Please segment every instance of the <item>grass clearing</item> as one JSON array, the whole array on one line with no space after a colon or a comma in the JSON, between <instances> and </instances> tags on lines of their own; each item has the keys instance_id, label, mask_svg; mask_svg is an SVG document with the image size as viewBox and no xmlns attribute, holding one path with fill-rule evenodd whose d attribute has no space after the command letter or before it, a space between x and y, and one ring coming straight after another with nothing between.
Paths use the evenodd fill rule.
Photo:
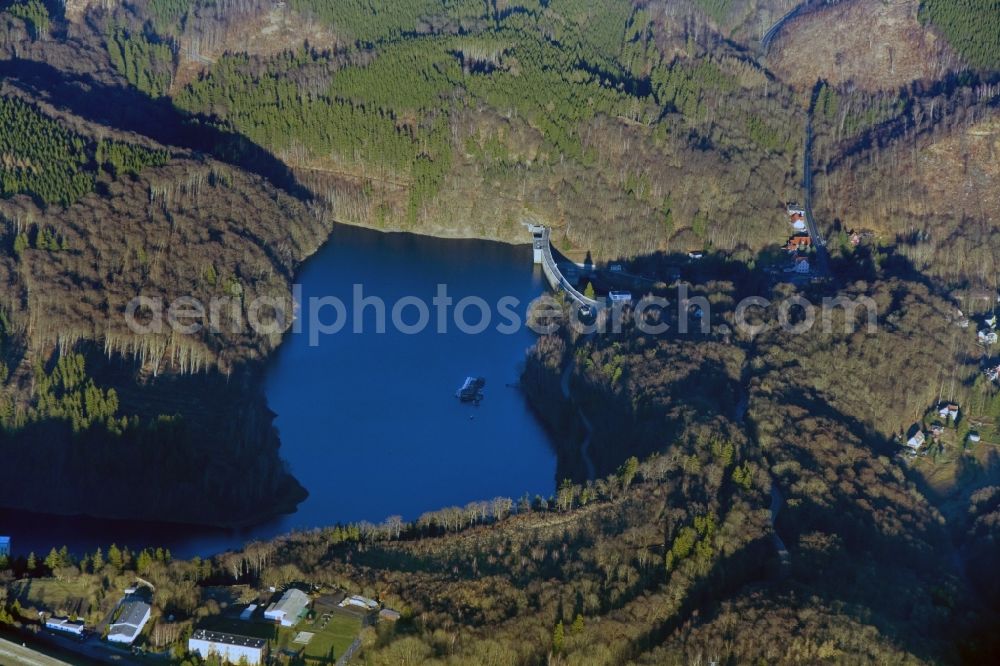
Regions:
<instances>
[{"instance_id":1,"label":"grass clearing","mask_svg":"<svg viewBox=\"0 0 1000 666\"><path fill-rule=\"evenodd\" d=\"M92 605L88 588L85 582L81 580L60 580L53 578L45 579L31 579L14 582L11 587L12 597L18 600L22 607L28 608L32 607L57 614L67 614L85 617L90 613Z\"/></svg>"},{"instance_id":2,"label":"grass clearing","mask_svg":"<svg viewBox=\"0 0 1000 666\"><path fill-rule=\"evenodd\" d=\"M362 624L359 617L343 612L337 611L329 614L328 619L321 615L316 617L314 621L304 621L295 630L293 636L299 632L308 632L314 635L305 647L305 655L307 659L322 662L332 663L344 653L360 632ZM301 647L291 642L291 648Z\"/></svg>"}]
</instances>

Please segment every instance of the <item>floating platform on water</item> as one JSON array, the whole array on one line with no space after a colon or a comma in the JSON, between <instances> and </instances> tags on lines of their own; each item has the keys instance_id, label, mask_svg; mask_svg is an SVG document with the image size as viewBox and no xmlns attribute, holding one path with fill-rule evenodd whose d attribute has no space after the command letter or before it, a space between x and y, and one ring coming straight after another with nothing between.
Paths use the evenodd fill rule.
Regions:
<instances>
[{"instance_id":1,"label":"floating platform on water","mask_svg":"<svg viewBox=\"0 0 1000 666\"><path fill-rule=\"evenodd\" d=\"M484 378L480 377L470 377L466 378L463 384L456 393L456 397L463 402L473 402L478 404L482 399L483 395L482 390L486 383Z\"/></svg>"}]
</instances>

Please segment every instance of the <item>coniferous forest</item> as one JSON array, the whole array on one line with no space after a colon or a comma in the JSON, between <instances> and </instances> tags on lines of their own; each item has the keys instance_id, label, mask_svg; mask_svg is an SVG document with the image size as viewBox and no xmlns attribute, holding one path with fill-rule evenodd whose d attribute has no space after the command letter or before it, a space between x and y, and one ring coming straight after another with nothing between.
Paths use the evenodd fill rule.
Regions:
<instances>
[{"instance_id":1,"label":"coniferous forest","mask_svg":"<svg viewBox=\"0 0 1000 666\"><path fill-rule=\"evenodd\" d=\"M1000 68L1000 5L994 0L957 0L950 2L942 0L924 0L921 4L921 16L941 29L946 38L968 61L974 67L986 70Z\"/></svg>"}]
</instances>

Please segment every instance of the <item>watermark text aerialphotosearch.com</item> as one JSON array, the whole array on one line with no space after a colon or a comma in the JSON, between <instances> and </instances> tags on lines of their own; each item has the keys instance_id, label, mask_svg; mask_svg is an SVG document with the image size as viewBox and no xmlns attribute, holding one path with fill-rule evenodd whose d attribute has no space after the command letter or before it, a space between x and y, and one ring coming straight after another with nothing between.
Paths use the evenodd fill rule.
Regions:
<instances>
[{"instance_id":1,"label":"watermark text aerialphotosearch.com","mask_svg":"<svg viewBox=\"0 0 1000 666\"><path fill-rule=\"evenodd\" d=\"M128 303L124 314L127 325L136 334L163 334L196 335L205 331L277 335L290 327L293 335L308 335L310 346L317 346L324 337L346 334L383 334L394 332L413 336L430 331L441 335L455 331L474 336L490 330L509 335L527 328L538 334L554 333L564 324L583 334L621 332L629 323L647 335L730 333L734 327L737 333L751 337L776 328L795 334L805 333L819 324L825 332L833 329L836 312L841 314L845 329L852 330L861 318L870 333L877 325L877 305L871 298L824 298L818 305L798 294L774 302L758 295L739 300L728 319L714 318L711 301L703 295L692 296L686 283L678 286L675 298L648 295L633 301L598 299L598 308L588 307L546 293L528 304L511 295L490 302L478 296L452 297L446 284L439 284L433 297L404 296L390 301L376 295L366 295L363 284L355 284L348 300L334 295L302 297L301 285L295 285L289 298L261 296L248 300L232 296L215 297L206 302L188 295L171 299L141 294Z\"/></svg>"}]
</instances>

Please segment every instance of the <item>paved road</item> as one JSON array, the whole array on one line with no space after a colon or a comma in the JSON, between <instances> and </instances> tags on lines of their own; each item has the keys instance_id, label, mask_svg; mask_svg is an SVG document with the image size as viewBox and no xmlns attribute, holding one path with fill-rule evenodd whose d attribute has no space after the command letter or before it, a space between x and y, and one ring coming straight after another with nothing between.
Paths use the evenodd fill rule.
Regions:
<instances>
[{"instance_id":1,"label":"paved road","mask_svg":"<svg viewBox=\"0 0 1000 666\"><path fill-rule=\"evenodd\" d=\"M778 34L786 23L800 14L811 3L808 1L800 4L793 9L776 22L764 35L761 40L763 50L766 54L773 40Z\"/></svg>"},{"instance_id":2,"label":"paved road","mask_svg":"<svg viewBox=\"0 0 1000 666\"><path fill-rule=\"evenodd\" d=\"M16 664L26 666L66 666L70 663L49 656L36 651L28 647L23 647L16 643L0 638L0 663L7 664Z\"/></svg>"},{"instance_id":3,"label":"paved road","mask_svg":"<svg viewBox=\"0 0 1000 666\"><path fill-rule=\"evenodd\" d=\"M92 633L83 640L51 631L44 630L38 634L38 640L43 641L47 644L67 653L67 659L72 659L72 663L131 664L138 663L137 658L133 656L127 647L114 645L101 640L99 635ZM0 659L0 664L7 665Z\"/></svg>"}]
</instances>

